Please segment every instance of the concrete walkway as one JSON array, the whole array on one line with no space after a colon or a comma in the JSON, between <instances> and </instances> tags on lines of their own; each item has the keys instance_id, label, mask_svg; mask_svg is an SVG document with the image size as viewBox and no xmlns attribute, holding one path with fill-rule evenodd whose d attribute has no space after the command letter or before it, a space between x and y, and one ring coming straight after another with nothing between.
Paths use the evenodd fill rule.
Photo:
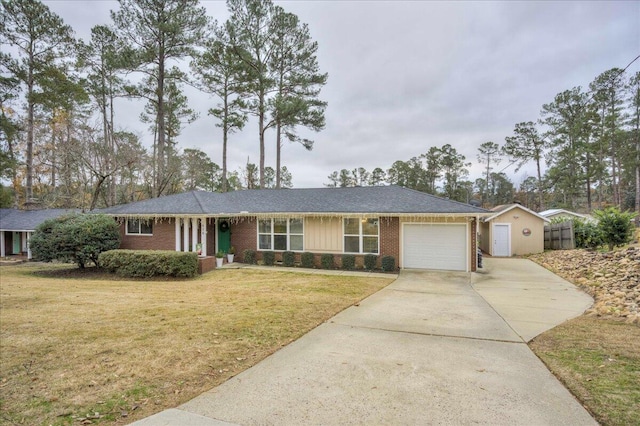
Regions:
<instances>
[{"instance_id":1,"label":"concrete walkway","mask_svg":"<svg viewBox=\"0 0 640 426\"><path fill-rule=\"evenodd\" d=\"M530 261L515 259L485 259L485 270L474 274L404 270L394 283L366 299L358 306L351 307L243 373L179 407L136 422L137 426L183 425L259 425L432 424L552 425L561 424L596 425L595 421L528 348L525 341L540 331L582 313L591 303L590 298Z\"/></svg>"}]
</instances>

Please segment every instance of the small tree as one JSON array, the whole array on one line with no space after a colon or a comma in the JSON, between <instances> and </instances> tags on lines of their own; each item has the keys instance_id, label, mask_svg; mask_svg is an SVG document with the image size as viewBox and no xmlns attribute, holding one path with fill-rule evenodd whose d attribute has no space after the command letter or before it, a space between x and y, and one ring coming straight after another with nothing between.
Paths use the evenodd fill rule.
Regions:
<instances>
[{"instance_id":1,"label":"small tree","mask_svg":"<svg viewBox=\"0 0 640 426\"><path fill-rule=\"evenodd\" d=\"M30 241L30 248L35 259L46 262L50 262L54 260L76 263L80 268L84 268L87 263L92 262L98 267L98 256L102 252L119 248L120 242L119 226L114 219L106 215L91 215L72 214L45 221L37 227Z\"/></svg>"},{"instance_id":2,"label":"small tree","mask_svg":"<svg viewBox=\"0 0 640 426\"><path fill-rule=\"evenodd\" d=\"M610 251L615 247L624 245L632 240L634 226L632 221L636 214L627 212L622 212L614 206L606 209L592 212L598 221L598 227L600 230L603 242L607 244Z\"/></svg>"}]
</instances>

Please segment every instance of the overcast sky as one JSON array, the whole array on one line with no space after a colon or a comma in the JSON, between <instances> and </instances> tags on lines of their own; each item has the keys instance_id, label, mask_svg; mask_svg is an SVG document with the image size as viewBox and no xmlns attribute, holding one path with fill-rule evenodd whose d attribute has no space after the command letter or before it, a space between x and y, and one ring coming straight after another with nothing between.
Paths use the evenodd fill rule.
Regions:
<instances>
[{"instance_id":1,"label":"overcast sky","mask_svg":"<svg viewBox=\"0 0 640 426\"><path fill-rule=\"evenodd\" d=\"M614 67L624 68L640 54L640 2L545 1L509 2L286 1L277 3L309 25L312 38L319 43L318 59L321 70L330 75L320 97L328 102L325 131L309 135L316 143L311 153L297 144L286 144L283 150L283 163L292 172L294 187L319 187L328 182L327 176L335 170L363 167L370 171L377 167L388 169L395 160L406 160L426 152L430 147L451 144L472 163L470 179L474 180L482 175L477 159L478 146L487 140L502 144L518 122L538 120L542 104L551 102L556 94L576 86L586 87L598 74ZM216 163L221 164L221 135L213 119L205 113L213 104L206 94L188 91L191 106L201 113L200 118L185 129L179 139L180 148L200 148ZM47 1L48 6L73 27L78 37L87 38L93 25L110 23L109 10L117 8L117 3L110 1ZM243 132L231 136L229 150L229 169L237 170L249 160L258 164L259 156L257 123L251 120ZM124 101L119 107L116 124L141 135L144 145L150 146L152 138L145 125L136 120L143 106L135 101ZM203 1L209 15L221 22L229 16L223 1ZM526 175L534 175L533 166L514 174L513 166L504 170L517 186ZM266 164L275 167L275 136L268 132ZM626 72L634 73L640 70L639 59ZM506 158L496 169L501 171L507 164Z\"/></svg>"}]
</instances>

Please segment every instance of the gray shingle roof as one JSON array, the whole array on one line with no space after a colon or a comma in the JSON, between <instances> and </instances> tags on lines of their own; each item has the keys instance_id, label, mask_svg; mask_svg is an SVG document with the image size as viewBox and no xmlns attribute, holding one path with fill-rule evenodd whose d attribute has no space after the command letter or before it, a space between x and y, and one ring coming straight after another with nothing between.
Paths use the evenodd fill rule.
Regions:
<instances>
[{"instance_id":1,"label":"gray shingle roof","mask_svg":"<svg viewBox=\"0 0 640 426\"><path fill-rule=\"evenodd\" d=\"M116 216L121 215L222 215L257 214L290 214L301 213L318 214L329 213L364 214L487 214L488 210L397 186L373 186L369 187L335 188L247 190L224 193L214 193L203 191L194 191L126 204L96 211Z\"/></svg>"},{"instance_id":2,"label":"gray shingle roof","mask_svg":"<svg viewBox=\"0 0 640 426\"><path fill-rule=\"evenodd\" d=\"M0 230L5 231L33 231L39 225L46 220L58 217L70 213L79 212L78 210L68 209L51 209L35 210L1 209L0 214Z\"/></svg>"}]
</instances>

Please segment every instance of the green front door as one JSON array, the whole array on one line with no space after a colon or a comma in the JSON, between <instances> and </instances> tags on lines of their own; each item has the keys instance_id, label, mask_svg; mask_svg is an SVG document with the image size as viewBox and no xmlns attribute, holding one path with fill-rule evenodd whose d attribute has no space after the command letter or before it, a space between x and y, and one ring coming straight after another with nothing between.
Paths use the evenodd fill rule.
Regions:
<instances>
[{"instance_id":1,"label":"green front door","mask_svg":"<svg viewBox=\"0 0 640 426\"><path fill-rule=\"evenodd\" d=\"M219 219L217 224L218 236L218 250L223 252L228 253L231 246L231 240L230 221L227 219Z\"/></svg>"},{"instance_id":2,"label":"green front door","mask_svg":"<svg viewBox=\"0 0 640 426\"><path fill-rule=\"evenodd\" d=\"M20 254L21 252L21 233L19 232L13 232L13 238L12 236L13 242L13 254Z\"/></svg>"}]
</instances>

